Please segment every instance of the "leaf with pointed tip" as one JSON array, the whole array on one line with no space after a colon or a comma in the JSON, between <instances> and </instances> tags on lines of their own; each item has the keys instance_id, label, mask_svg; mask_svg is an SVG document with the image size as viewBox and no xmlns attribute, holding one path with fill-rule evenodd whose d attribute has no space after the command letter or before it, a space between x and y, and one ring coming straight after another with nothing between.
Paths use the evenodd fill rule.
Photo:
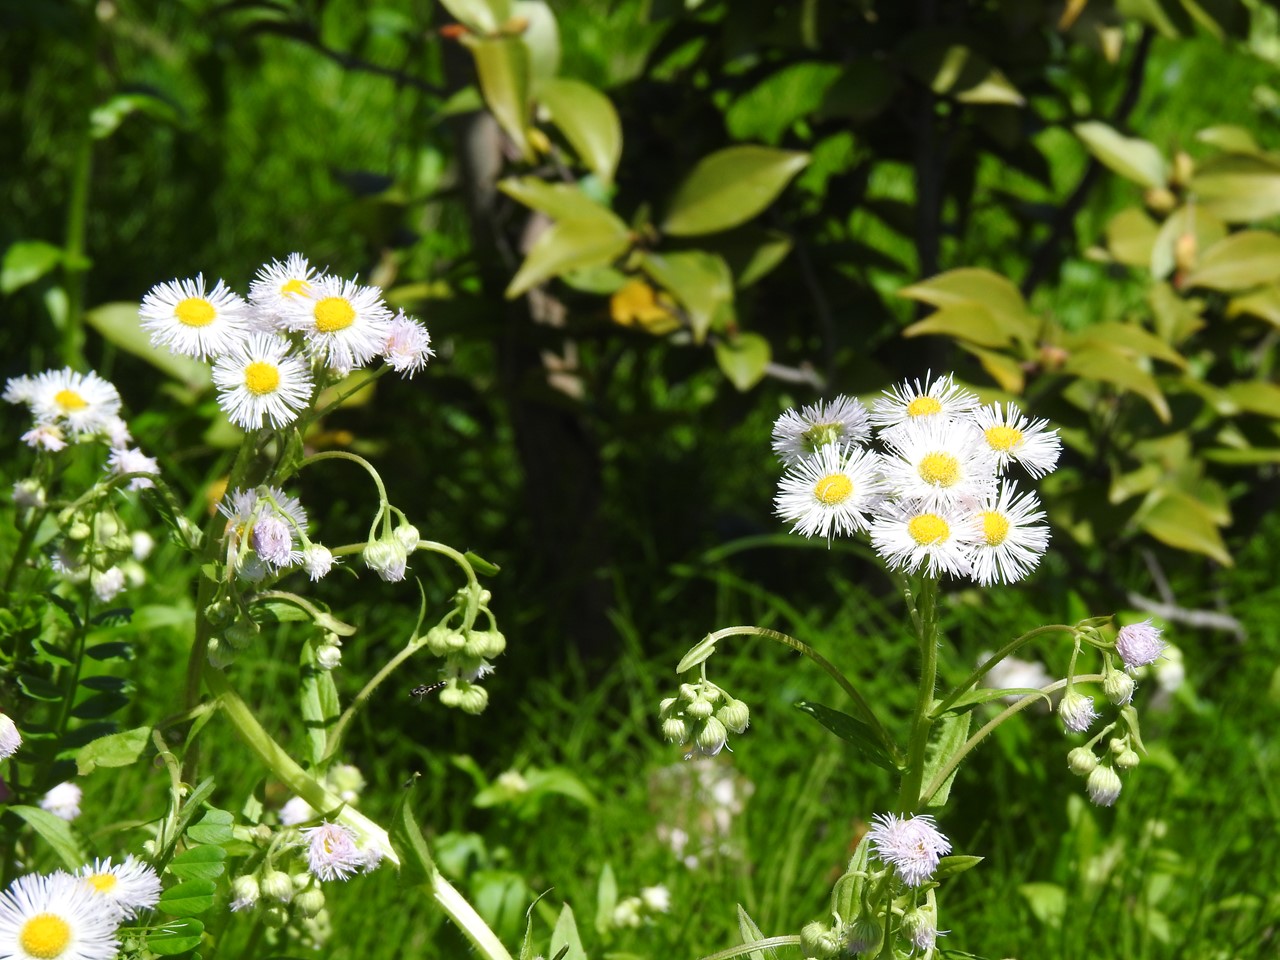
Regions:
<instances>
[{"instance_id":1,"label":"leaf with pointed tip","mask_svg":"<svg viewBox=\"0 0 1280 960\"><path fill-rule=\"evenodd\" d=\"M630 232L624 223L610 212L602 209L605 216L557 221L544 231L534 244L506 291L507 298L513 298L550 278L569 271L610 264L624 253L631 244Z\"/></svg>"},{"instance_id":2,"label":"leaf with pointed tip","mask_svg":"<svg viewBox=\"0 0 1280 960\"><path fill-rule=\"evenodd\" d=\"M809 163L809 154L752 145L742 145L723 149L703 158L680 183L668 205L667 215L661 226L662 231L673 236L685 236L716 232L738 225L755 216L772 202L796 174Z\"/></svg>"},{"instance_id":3,"label":"leaf with pointed tip","mask_svg":"<svg viewBox=\"0 0 1280 960\"><path fill-rule=\"evenodd\" d=\"M1269 231L1257 230L1244 230L1227 236L1201 253L1195 267L1184 277L1184 287L1202 287L1231 293L1246 290L1280 281L1280 236Z\"/></svg>"},{"instance_id":4,"label":"leaf with pointed tip","mask_svg":"<svg viewBox=\"0 0 1280 960\"><path fill-rule=\"evenodd\" d=\"M796 708L811 716L837 736L853 745L857 752L866 759L887 770L895 773L898 769L891 757L872 728L862 721L818 703L801 700L793 704Z\"/></svg>"},{"instance_id":5,"label":"leaf with pointed tip","mask_svg":"<svg viewBox=\"0 0 1280 960\"><path fill-rule=\"evenodd\" d=\"M714 347L715 357L720 368L737 390L745 392L761 380L771 359L771 350L769 342L758 334L746 332L729 339L716 340Z\"/></svg>"},{"instance_id":6,"label":"leaf with pointed tip","mask_svg":"<svg viewBox=\"0 0 1280 960\"><path fill-rule=\"evenodd\" d=\"M616 111L610 99L597 89L580 81L563 78L554 78L543 83L538 93L538 98L583 163L606 183L612 182L622 152L622 127Z\"/></svg>"},{"instance_id":7,"label":"leaf with pointed tip","mask_svg":"<svg viewBox=\"0 0 1280 960\"><path fill-rule=\"evenodd\" d=\"M1118 174L1145 187L1151 188L1164 187L1168 180L1169 172L1168 163L1157 147L1145 140L1127 137L1101 121L1089 121L1076 124L1072 129L1097 160Z\"/></svg>"}]
</instances>

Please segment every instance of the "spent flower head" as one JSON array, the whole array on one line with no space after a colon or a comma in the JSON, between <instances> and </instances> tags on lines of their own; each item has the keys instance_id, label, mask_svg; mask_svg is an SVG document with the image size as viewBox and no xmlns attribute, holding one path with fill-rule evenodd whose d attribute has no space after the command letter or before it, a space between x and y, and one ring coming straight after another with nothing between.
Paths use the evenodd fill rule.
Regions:
<instances>
[{"instance_id":1,"label":"spent flower head","mask_svg":"<svg viewBox=\"0 0 1280 960\"><path fill-rule=\"evenodd\" d=\"M842 448L851 445L864 445L870 438L869 414L864 405L855 399L841 395L832 399L805 406L799 410L787 410L776 419L772 431L772 444L774 451L786 465L793 465L829 444Z\"/></svg>"}]
</instances>

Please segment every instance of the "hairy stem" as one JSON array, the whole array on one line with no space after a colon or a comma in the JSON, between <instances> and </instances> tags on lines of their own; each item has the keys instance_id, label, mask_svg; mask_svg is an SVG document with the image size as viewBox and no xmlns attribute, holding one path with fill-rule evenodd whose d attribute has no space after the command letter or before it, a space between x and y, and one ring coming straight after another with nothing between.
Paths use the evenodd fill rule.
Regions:
<instances>
[{"instance_id":1,"label":"hairy stem","mask_svg":"<svg viewBox=\"0 0 1280 960\"><path fill-rule=\"evenodd\" d=\"M937 606L938 580L933 577L924 577L918 610L919 616L918 635L921 659L921 672L917 692L917 699L908 749L907 765L903 775L897 805L902 813L913 812L921 801L920 789L924 773L925 754L932 722L931 716L936 682L937 658Z\"/></svg>"}]
</instances>

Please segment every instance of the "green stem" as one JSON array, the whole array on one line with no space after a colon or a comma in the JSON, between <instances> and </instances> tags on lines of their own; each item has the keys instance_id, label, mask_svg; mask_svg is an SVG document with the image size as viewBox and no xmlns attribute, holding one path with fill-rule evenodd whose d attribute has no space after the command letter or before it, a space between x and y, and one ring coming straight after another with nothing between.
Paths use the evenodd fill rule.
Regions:
<instances>
[{"instance_id":1,"label":"green stem","mask_svg":"<svg viewBox=\"0 0 1280 960\"><path fill-rule=\"evenodd\" d=\"M350 461L362 467L374 481L378 492L380 504L385 504L387 500L386 490L381 477L371 464L363 458L345 451L326 451L308 456L299 466L299 470L317 463L327 460L337 459Z\"/></svg>"},{"instance_id":2,"label":"green stem","mask_svg":"<svg viewBox=\"0 0 1280 960\"><path fill-rule=\"evenodd\" d=\"M475 588L479 586L478 579L470 563L462 553L445 544L433 541L421 540L416 549L442 554L449 557L463 570L467 578L469 587Z\"/></svg>"},{"instance_id":3,"label":"green stem","mask_svg":"<svg viewBox=\"0 0 1280 960\"><path fill-rule=\"evenodd\" d=\"M481 955L491 960L512 960L511 956L502 943L463 895L448 882L437 868L431 872L430 886L432 895L435 900Z\"/></svg>"},{"instance_id":4,"label":"green stem","mask_svg":"<svg viewBox=\"0 0 1280 960\"><path fill-rule=\"evenodd\" d=\"M76 368L83 366L83 315L85 260L85 237L92 167L93 139L87 122L83 125L77 145L68 202L68 214L63 255L63 272L66 297L66 314L62 331L62 355L65 363Z\"/></svg>"},{"instance_id":5,"label":"green stem","mask_svg":"<svg viewBox=\"0 0 1280 960\"><path fill-rule=\"evenodd\" d=\"M943 713L967 691L975 686L991 669L1022 646L1041 635L1052 632L1075 632L1075 627L1063 624L1054 624L1040 627L1026 633L1008 643L985 661L947 695L933 711L934 716Z\"/></svg>"},{"instance_id":6,"label":"green stem","mask_svg":"<svg viewBox=\"0 0 1280 960\"><path fill-rule=\"evenodd\" d=\"M1069 681L1064 679L1043 687L1038 694L1030 694L1023 697L1008 707L973 734L939 770L921 793L921 802L927 802L941 787L950 775L968 754L979 745L986 736L1011 717L1047 695L1066 686ZM1072 682L1083 683L1102 682L1105 678L1100 674L1092 674L1073 678Z\"/></svg>"},{"instance_id":7,"label":"green stem","mask_svg":"<svg viewBox=\"0 0 1280 960\"><path fill-rule=\"evenodd\" d=\"M345 391L339 392L333 401L305 416L299 426L303 427L310 422L318 420L330 411L338 407L347 399L369 386L379 378L387 373L391 368L386 365L373 371L356 385ZM309 458L307 462L312 462L316 457Z\"/></svg>"},{"instance_id":8,"label":"green stem","mask_svg":"<svg viewBox=\"0 0 1280 960\"><path fill-rule=\"evenodd\" d=\"M937 660L937 606L938 580L933 577L924 577L918 609L919 617L918 637L921 659L921 672L917 692L917 699L908 748L907 764L903 776L898 799L899 810L904 813L915 811L920 802L920 789L924 775L925 755L932 722L931 718L936 682Z\"/></svg>"},{"instance_id":9,"label":"green stem","mask_svg":"<svg viewBox=\"0 0 1280 960\"><path fill-rule=\"evenodd\" d=\"M90 589L86 583L84 590L85 594L80 626L75 637L70 681L63 698L57 726L56 743L60 746L65 735L82 668L89 627L89 616L91 608Z\"/></svg>"},{"instance_id":10,"label":"green stem","mask_svg":"<svg viewBox=\"0 0 1280 960\"><path fill-rule=\"evenodd\" d=\"M397 668L413 654L424 647L424 642L415 637L409 644L387 663L372 677L352 700L329 732L325 751L321 765L337 752L346 728L356 714L369 699L380 684Z\"/></svg>"},{"instance_id":11,"label":"green stem","mask_svg":"<svg viewBox=\"0 0 1280 960\"><path fill-rule=\"evenodd\" d=\"M7 599L12 589L18 571L22 566L38 531L40 525L49 511L46 507L33 510L28 523L21 532L19 541L15 549L4 581L2 590L3 596Z\"/></svg>"}]
</instances>

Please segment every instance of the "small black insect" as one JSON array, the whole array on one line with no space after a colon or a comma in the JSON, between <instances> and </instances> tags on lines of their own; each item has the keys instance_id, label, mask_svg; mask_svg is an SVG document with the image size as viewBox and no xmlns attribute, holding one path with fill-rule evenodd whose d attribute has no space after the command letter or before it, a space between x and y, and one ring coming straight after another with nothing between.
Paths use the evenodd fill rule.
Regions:
<instances>
[{"instance_id":1,"label":"small black insect","mask_svg":"<svg viewBox=\"0 0 1280 960\"><path fill-rule=\"evenodd\" d=\"M447 684L444 680L430 685L421 685L414 687L411 691L411 695L417 700L421 700L429 694L441 688Z\"/></svg>"}]
</instances>

